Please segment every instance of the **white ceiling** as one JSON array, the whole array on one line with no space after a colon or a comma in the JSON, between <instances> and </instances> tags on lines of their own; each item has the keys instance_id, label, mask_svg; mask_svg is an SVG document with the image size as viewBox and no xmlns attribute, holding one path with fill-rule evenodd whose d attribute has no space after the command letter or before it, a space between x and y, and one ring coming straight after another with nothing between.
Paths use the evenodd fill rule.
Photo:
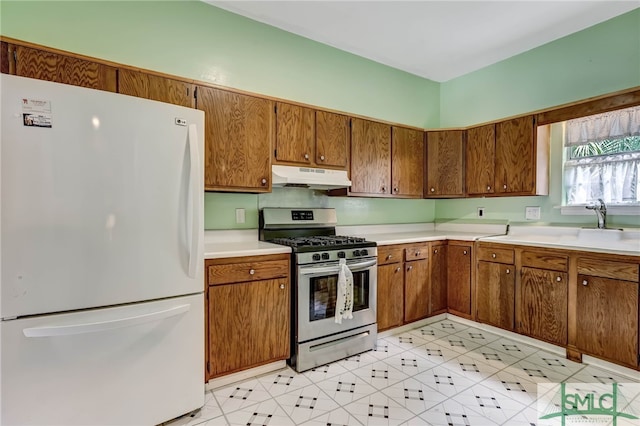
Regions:
<instances>
[{"instance_id":1,"label":"white ceiling","mask_svg":"<svg viewBox=\"0 0 640 426\"><path fill-rule=\"evenodd\" d=\"M268 0L252 1L237 0L233 1L203 0L208 3L227 10L363 57L433 80L441 82L466 74L640 7L640 0L628 1L607 0L523 1L485 1L481 0L459 1L455 0L441 1L275 1Z\"/></svg>"}]
</instances>

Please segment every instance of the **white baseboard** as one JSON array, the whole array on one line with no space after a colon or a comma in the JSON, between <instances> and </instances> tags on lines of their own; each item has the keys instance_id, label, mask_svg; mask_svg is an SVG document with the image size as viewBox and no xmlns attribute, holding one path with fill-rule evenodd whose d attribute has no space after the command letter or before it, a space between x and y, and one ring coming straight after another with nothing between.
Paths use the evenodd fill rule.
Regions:
<instances>
[{"instance_id":1,"label":"white baseboard","mask_svg":"<svg viewBox=\"0 0 640 426\"><path fill-rule=\"evenodd\" d=\"M229 385L233 383L275 371L281 370L287 367L286 361L278 361L235 373L212 379L205 385L205 390L209 391L215 389Z\"/></svg>"}]
</instances>

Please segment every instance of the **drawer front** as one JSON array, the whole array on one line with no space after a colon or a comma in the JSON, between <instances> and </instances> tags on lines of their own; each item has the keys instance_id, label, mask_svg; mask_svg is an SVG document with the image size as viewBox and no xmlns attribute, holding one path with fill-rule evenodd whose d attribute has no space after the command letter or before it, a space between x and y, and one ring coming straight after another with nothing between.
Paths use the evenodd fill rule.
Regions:
<instances>
[{"instance_id":1,"label":"drawer front","mask_svg":"<svg viewBox=\"0 0 640 426\"><path fill-rule=\"evenodd\" d=\"M405 249L405 261L409 261L423 259L428 259L429 245L427 244L420 244L418 245L407 246Z\"/></svg>"},{"instance_id":2,"label":"drawer front","mask_svg":"<svg viewBox=\"0 0 640 426\"><path fill-rule=\"evenodd\" d=\"M477 257L478 260L508 264L514 264L514 250L512 249L502 248L484 247L480 246L478 250Z\"/></svg>"},{"instance_id":3,"label":"drawer front","mask_svg":"<svg viewBox=\"0 0 640 426\"><path fill-rule=\"evenodd\" d=\"M378 264L381 265L402 262L403 258L403 248L399 246L378 246Z\"/></svg>"},{"instance_id":4,"label":"drawer front","mask_svg":"<svg viewBox=\"0 0 640 426\"><path fill-rule=\"evenodd\" d=\"M578 274L580 274L628 281L639 282L639 265L636 263L630 263L613 261L600 259L584 258L578 258Z\"/></svg>"},{"instance_id":5,"label":"drawer front","mask_svg":"<svg viewBox=\"0 0 640 426\"><path fill-rule=\"evenodd\" d=\"M285 277L289 275L289 260L274 260L272 261L261 261L238 263L215 265L208 266L208 281L209 285L215 285L239 282L251 281Z\"/></svg>"},{"instance_id":6,"label":"drawer front","mask_svg":"<svg viewBox=\"0 0 640 426\"><path fill-rule=\"evenodd\" d=\"M533 251L523 250L521 257L522 266L550 270L566 272L568 269L568 256Z\"/></svg>"}]
</instances>

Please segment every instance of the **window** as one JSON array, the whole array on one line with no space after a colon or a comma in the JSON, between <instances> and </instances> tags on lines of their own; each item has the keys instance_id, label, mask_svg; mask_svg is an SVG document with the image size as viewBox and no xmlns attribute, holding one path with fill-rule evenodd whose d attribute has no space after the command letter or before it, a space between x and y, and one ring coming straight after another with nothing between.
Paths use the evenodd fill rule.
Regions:
<instances>
[{"instance_id":1,"label":"window","mask_svg":"<svg viewBox=\"0 0 640 426\"><path fill-rule=\"evenodd\" d=\"M565 121L563 178L564 186L564 206L583 206L594 202L599 199L603 199L607 206L640 206L640 106L626 109Z\"/></svg>"}]
</instances>

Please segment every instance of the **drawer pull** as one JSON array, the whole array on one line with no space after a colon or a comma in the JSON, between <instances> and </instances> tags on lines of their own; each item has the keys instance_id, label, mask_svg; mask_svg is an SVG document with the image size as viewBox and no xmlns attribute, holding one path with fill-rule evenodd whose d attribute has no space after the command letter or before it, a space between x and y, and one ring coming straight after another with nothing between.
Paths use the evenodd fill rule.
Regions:
<instances>
[{"instance_id":1,"label":"drawer pull","mask_svg":"<svg viewBox=\"0 0 640 426\"><path fill-rule=\"evenodd\" d=\"M419 251L418 250L415 254L415 256L420 256L421 252Z\"/></svg>"},{"instance_id":2,"label":"drawer pull","mask_svg":"<svg viewBox=\"0 0 640 426\"><path fill-rule=\"evenodd\" d=\"M390 253L388 256L387 254L386 260L390 260L392 257L392 256Z\"/></svg>"},{"instance_id":3,"label":"drawer pull","mask_svg":"<svg viewBox=\"0 0 640 426\"><path fill-rule=\"evenodd\" d=\"M562 280L562 279L559 275L556 279L557 282L561 282Z\"/></svg>"},{"instance_id":4,"label":"drawer pull","mask_svg":"<svg viewBox=\"0 0 640 426\"><path fill-rule=\"evenodd\" d=\"M280 284L279 288L280 286L280 289L284 289L285 287L285 285L284 284Z\"/></svg>"},{"instance_id":5,"label":"drawer pull","mask_svg":"<svg viewBox=\"0 0 640 426\"><path fill-rule=\"evenodd\" d=\"M492 253L492 258L496 259L494 258L496 258L496 253Z\"/></svg>"},{"instance_id":6,"label":"drawer pull","mask_svg":"<svg viewBox=\"0 0 640 426\"><path fill-rule=\"evenodd\" d=\"M588 281L587 280L583 280L582 283L583 286L587 286L588 285Z\"/></svg>"},{"instance_id":7,"label":"drawer pull","mask_svg":"<svg viewBox=\"0 0 640 426\"><path fill-rule=\"evenodd\" d=\"M250 269L249 273L250 275L254 275L255 274L255 270L254 269Z\"/></svg>"}]
</instances>

